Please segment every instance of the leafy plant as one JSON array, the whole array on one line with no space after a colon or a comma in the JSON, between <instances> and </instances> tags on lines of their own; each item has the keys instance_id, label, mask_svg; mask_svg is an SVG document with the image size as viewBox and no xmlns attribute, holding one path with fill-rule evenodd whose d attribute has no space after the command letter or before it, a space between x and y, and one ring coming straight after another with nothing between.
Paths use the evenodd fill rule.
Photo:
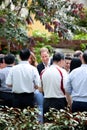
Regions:
<instances>
[{"instance_id":1,"label":"leafy plant","mask_svg":"<svg viewBox=\"0 0 87 130\"><path fill-rule=\"evenodd\" d=\"M31 16L31 13L35 14L35 19L40 21L45 27L48 31L57 33L57 34L60 38L71 39L71 32L74 33L78 30L80 31L84 30L83 31L87 32L87 28L82 25L79 26L76 21L78 20L78 21L83 18L84 19L86 13L85 13L84 9L84 5L81 3L78 4L74 2L75 3L72 3L68 0L44 0L44 3L43 0L31 0L33 1L25 0L0 0L0 25L1 23L0 30L1 28L1 31L3 26L3 30L2 34L0 31L0 37L4 36L7 39L5 40L10 40L18 42L19 44L22 43L27 40L27 35L26 28L27 30L27 25L33 23L33 20Z\"/></svg>"},{"instance_id":2,"label":"leafy plant","mask_svg":"<svg viewBox=\"0 0 87 130\"><path fill-rule=\"evenodd\" d=\"M72 38L75 40L87 40L87 34L81 33L76 35Z\"/></svg>"},{"instance_id":3,"label":"leafy plant","mask_svg":"<svg viewBox=\"0 0 87 130\"><path fill-rule=\"evenodd\" d=\"M19 43L23 45L27 43L25 42L28 42L28 37L26 29L23 25L25 23L23 18L21 18L18 16L16 16L15 12L12 12L8 10L7 10L5 15L5 12L1 10L0 13L0 21L1 19L0 24L0 37L1 41L2 39L6 40L4 41L7 42L9 50L10 52L10 48L11 44L15 44L14 43L19 45Z\"/></svg>"},{"instance_id":4,"label":"leafy plant","mask_svg":"<svg viewBox=\"0 0 87 130\"><path fill-rule=\"evenodd\" d=\"M41 32L37 30L33 32L32 36L35 38L36 38L37 41L39 41L39 39L46 45L51 45L53 43L54 44L58 44L59 40L59 38L57 34L56 33L52 33L49 35L45 33L41 33Z\"/></svg>"},{"instance_id":5,"label":"leafy plant","mask_svg":"<svg viewBox=\"0 0 87 130\"><path fill-rule=\"evenodd\" d=\"M0 107L0 130L87 130L87 112L83 111L85 112L76 112L72 114L68 108L66 110L62 110L62 109L58 111L59 110L53 109L55 108L50 109L50 111L45 115L47 119L51 121L51 123L47 123L41 124L39 123L37 118L39 113L38 109L37 108L31 109L29 107L23 110L21 110L17 108Z\"/></svg>"},{"instance_id":6,"label":"leafy plant","mask_svg":"<svg viewBox=\"0 0 87 130\"><path fill-rule=\"evenodd\" d=\"M81 50L83 51L87 49L87 43L83 43L85 42L83 40L87 40L87 34L81 33L76 35L73 37L73 40L82 40L82 42L80 45Z\"/></svg>"},{"instance_id":7,"label":"leafy plant","mask_svg":"<svg viewBox=\"0 0 87 130\"><path fill-rule=\"evenodd\" d=\"M76 31L82 32L82 30L85 32L87 32L87 28L80 25L80 26L78 25L76 21L81 19L85 17L84 7L82 3L77 4L76 2L72 3L71 2L70 0L44 0L44 3L43 0L32 0L30 7L30 12L31 10L34 14L35 12L35 19L40 21L45 27L49 32L54 32L58 34L60 38L67 39L71 39L72 37L73 32L74 34L78 32Z\"/></svg>"},{"instance_id":8,"label":"leafy plant","mask_svg":"<svg viewBox=\"0 0 87 130\"><path fill-rule=\"evenodd\" d=\"M84 112L80 113L82 112L71 113L69 109L68 108L65 110L61 110L63 109L59 110L59 111L53 108L49 110L51 111L45 114L47 115L45 115L49 121L53 122L52 123L49 127L48 130L86 130L87 128L87 112Z\"/></svg>"},{"instance_id":9,"label":"leafy plant","mask_svg":"<svg viewBox=\"0 0 87 130\"><path fill-rule=\"evenodd\" d=\"M4 108L0 108L0 130L2 129L3 130L32 130L30 129L35 130L39 130L41 127L41 125L39 125L38 118L37 120L39 112L36 108L32 109L28 108L23 110L23 111L17 108L10 108L6 107Z\"/></svg>"},{"instance_id":10,"label":"leafy plant","mask_svg":"<svg viewBox=\"0 0 87 130\"><path fill-rule=\"evenodd\" d=\"M87 43L83 44L85 43L81 43L80 46L82 51L86 50L87 48Z\"/></svg>"}]
</instances>

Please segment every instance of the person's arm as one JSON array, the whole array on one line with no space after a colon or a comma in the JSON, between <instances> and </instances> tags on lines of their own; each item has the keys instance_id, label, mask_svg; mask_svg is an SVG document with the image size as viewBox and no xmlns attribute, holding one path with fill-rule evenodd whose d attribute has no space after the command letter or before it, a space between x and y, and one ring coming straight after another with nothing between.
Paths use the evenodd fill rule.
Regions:
<instances>
[{"instance_id":1,"label":"person's arm","mask_svg":"<svg viewBox=\"0 0 87 130\"><path fill-rule=\"evenodd\" d=\"M42 87L38 87L38 90L43 93L43 88Z\"/></svg>"},{"instance_id":2,"label":"person's arm","mask_svg":"<svg viewBox=\"0 0 87 130\"><path fill-rule=\"evenodd\" d=\"M41 82L39 86L37 85L34 86L34 88L40 90L38 91L43 92L43 88L41 84ZM41 86L41 87L40 88L40 86Z\"/></svg>"},{"instance_id":3,"label":"person's arm","mask_svg":"<svg viewBox=\"0 0 87 130\"><path fill-rule=\"evenodd\" d=\"M71 95L72 91L71 82L70 73L67 78L65 84L65 88L64 86L65 90L66 98L68 105L70 108L71 110L72 104L72 99Z\"/></svg>"},{"instance_id":4,"label":"person's arm","mask_svg":"<svg viewBox=\"0 0 87 130\"><path fill-rule=\"evenodd\" d=\"M7 84L8 87L12 87L12 85Z\"/></svg>"},{"instance_id":5,"label":"person's arm","mask_svg":"<svg viewBox=\"0 0 87 130\"><path fill-rule=\"evenodd\" d=\"M70 109L71 109L72 105L72 99L69 93L67 92L65 92L66 98L68 104L67 104Z\"/></svg>"},{"instance_id":6,"label":"person's arm","mask_svg":"<svg viewBox=\"0 0 87 130\"><path fill-rule=\"evenodd\" d=\"M9 72L7 77L6 80L6 84L8 87L12 87L12 70L9 71L11 72Z\"/></svg>"}]
</instances>

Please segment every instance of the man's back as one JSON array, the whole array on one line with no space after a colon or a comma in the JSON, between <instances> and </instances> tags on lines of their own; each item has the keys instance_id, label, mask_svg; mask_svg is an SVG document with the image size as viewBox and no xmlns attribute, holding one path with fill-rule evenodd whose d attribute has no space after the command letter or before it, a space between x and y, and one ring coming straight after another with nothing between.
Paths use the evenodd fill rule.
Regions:
<instances>
[{"instance_id":1,"label":"man's back","mask_svg":"<svg viewBox=\"0 0 87 130\"><path fill-rule=\"evenodd\" d=\"M13 79L14 80L9 80L13 83L10 84L13 84L13 92L18 93L28 92L26 93L34 92L34 81L35 81L39 79L39 75L36 68L31 65L26 61L27 62L23 61L25 62L22 61L21 63L13 67L12 70L11 70L9 75L12 75ZM10 78L10 77L11 76L7 77ZM38 79L37 78L38 76Z\"/></svg>"},{"instance_id":2,"label":"man's back","mask_svg":"<svg viewBox=\"0 0 87 130\"><path fill-rule=\"evenodd\" d=\"M65 108L67 104L65 94L64 88L64 84L62 83L64 83L63 76L65 80L65 75L66 77L67 73L66 71L66 75L63 74L65 74L65 70L59 67L59 64L61 64L63 59L64 59L64 55L60 53L55 53L53 56L53 64L42 72L41 79L41 83L44 94L44 98L43 111L44 114L49 111L50 108L55 108L59 110L59 109L63 109ZM46 121L44 117L44 122Z\"/></svg>"},{"instance_id":3,"label":"man's back","mask_svg":"<svg viewBox=\"0 0 87 130\"><path fill-rule=\"evenodd\" d=\"M0 76L1 84L0 91L9 91L13 89L7 87L6 83L6 79L11 68L12 67L6 67L0 70Z\"/></svg>"},{"instance_id":4,"label":"man's back","mask_svg":"<svg viewBox=\"0 0 87 130\"><path fill-rule=\"evenodd\" d=\"M73 101L72 102L72 106L71 104L72 110L72 112L76 112L81 111L79 112L87 111L87 51L84 51L84 52L81 57L82 64L81 66L77 68L72 71L71 72L68 77L67 83L65 88L66 92L68 92L71 96Z\"/></svg>"},{"instance_id":5,"label":"man's back","mask_svg":"<svg viewBox=\"0 0 87 130\"><path fill-rule=\"evenodd\" d=\"M66 87L68 91L72 96L73 100L79 100L82 101L80 100L85 101L85 98L84 100L85 96L87 97L87 65L83 64L82 63L81 67L79 67L73 70L69 75L69 76ZM87 98L86 99L87 102ZM82 100L81 98L82 97ZM83 97L84 96L84 98Z\"/></svg>"},{"instance_id":6,"label":"man's back","mask_svg":"<svg viewBox=\"0 0 87 130\"><path fill-rule=\"evenodd\" d=\"M14 93L13 107L15 107L22 108L22 109L28 106L33 107L34 105L34 91L35 87L39 85L40 79L39 74L37 70L34 66L30 65L28 59L29 61L30 52L28 48L24 48L26 49L22 49L20 52L20 56L21 62L17 65L14 66L9 73L7 78L6 83L9 87L12 87L13 95Z\"/></svg>"},{"instance_id":7,"label":"man's back","mask_svg":"<svg viewBox=\"0 0 87 130\"><path fill-rule=\"evenodd\" d=\"M60 98L65 96L64 95L62 91L61 90L61 76L59 71L57 70L60 69L61 71L61 68L56 65L52 65L48 68L47 68L45 72L43 72L42 78L43 84L44 96L47 98L52 98L50 97L54 98L52 97L56 98Z\"/></svg>"}]
</instances>

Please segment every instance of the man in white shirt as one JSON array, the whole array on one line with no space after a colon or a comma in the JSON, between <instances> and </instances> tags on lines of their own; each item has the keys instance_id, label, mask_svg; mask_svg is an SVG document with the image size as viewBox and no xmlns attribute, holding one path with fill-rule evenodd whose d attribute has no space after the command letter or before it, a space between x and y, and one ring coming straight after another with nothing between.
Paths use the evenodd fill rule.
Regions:
<instances>
[{"instance_id":1,"label":"man in white shirt","mask_svg":"<svg viewBox=\"0 0 87 130\"><path fill-rule=\"evenodd\" d=\"M12 107L12 100L13 96L12 93L12 89L7 86L6 83L6 79L10 70L14 65L15 61L15 56L12 54L10 53L8 54L3 57L3 61L6 67L5 67L1 69L0 70L0 98L1 100L0 105L5 106Z\"/></svg>"},{"instance_id":2,"label":"man in white shirt","mask_svg":"<svg viewBox=\"0 0 87 130\"><path fill-rule=\"evenodd\" d=\"M29 64L28 60L29 60L30 53L29 49L25 48L26 49L21 50L19 55L20 55L21 62L17 65L14 66L10 71L7 78L6 83L9 87L12 87L13 97L14 95L13 102L13 107L17 107L22 109L28 107L28 106L33 107L34 107L34 93L35 87L39 86L40 79L39 74L36 68L36 67L33 66Z\"/></svg>"},{"instance_id":3,"label":"man in white shirt","mask_svg":"<svg viewBox=\"0 0 87 130\"><path fill-rule=\"evenodd\" d=\"M77 68L72 71L71 72L69 75L65 88L66 91L71 95L72 99L72 112L76 112L81 111L79 112L87 111L87 51L85 51L82 55L81 60L82 58L82 64L81 66Z\"/></svg>"},{"instance_id":4,"label":"man in white shirt","mask_svg":"<svg viewBox=\"0 0 87 130\"><path fill-rule=\"evenodd\" d=\"M61 63L65 63L63 62L64 60L64 55L61 53L55 53L53 56L53 64L48 68L43 71L41 78L42 87L44 94L44 99L43 110L43 114L44 114L49 111L50 108L55 108L59 110L60 109L64 109L67 105L65 93L64 87L65 81L67 77L67 73L64 69L60 67L60 66L64 65ZM44 117L44 122L46 121Z\"/></svg>"}]
</instances>

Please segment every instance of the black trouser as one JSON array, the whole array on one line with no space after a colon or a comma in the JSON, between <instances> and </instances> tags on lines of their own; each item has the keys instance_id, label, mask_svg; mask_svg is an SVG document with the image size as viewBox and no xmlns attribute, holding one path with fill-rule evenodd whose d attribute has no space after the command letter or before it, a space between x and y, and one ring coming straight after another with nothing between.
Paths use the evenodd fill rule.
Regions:
<instances>
[{"instance_id":1,"label":"black trouser","mask_svg":"<svg viewBox=\"0 0 87 130\"><path fill-rule=\"evenodd\" d=\"M34 93L23 93L19 94L13 93L13 107L23 109L28 107L29 106L33 108L34 106Z\"/></svg>"},{"instance_id":2,"label":"black trouser","mask_svg":"<svg viewBox=\"0 0 87 130\"><path fill-rule=\"evenodd\" d=\"M5 106L12 107L13 106L13 102L12 104L13 100L13 94L9 92L1 92L0 90L0 104L1 106Z\"/></svg>"},{"instance_id":3,"label":"black trouser","mask_svg":"<svg viewBox=\"0 0 87 130\"><path fill-rule=\"evenodd\" d=\"M87 111L87 102L74 101L73 100L72 107L72 112L76 112L81 111L79 112Z\"/></svg>"},{"instance_id":4,"label":"black trouser","mask_svg":"<svg viewBox=\"0 0 87 130\"><path fill-rule=\"evenodd\" d=\"M66 98L44 98L43 109L43 113L44 115L47 111L48 113L50 108L54 108L58 110L63 109L67 106L67 103ZM45 117L44 118L44 122L48 122Z\"/></svg>"}]
</instances>

